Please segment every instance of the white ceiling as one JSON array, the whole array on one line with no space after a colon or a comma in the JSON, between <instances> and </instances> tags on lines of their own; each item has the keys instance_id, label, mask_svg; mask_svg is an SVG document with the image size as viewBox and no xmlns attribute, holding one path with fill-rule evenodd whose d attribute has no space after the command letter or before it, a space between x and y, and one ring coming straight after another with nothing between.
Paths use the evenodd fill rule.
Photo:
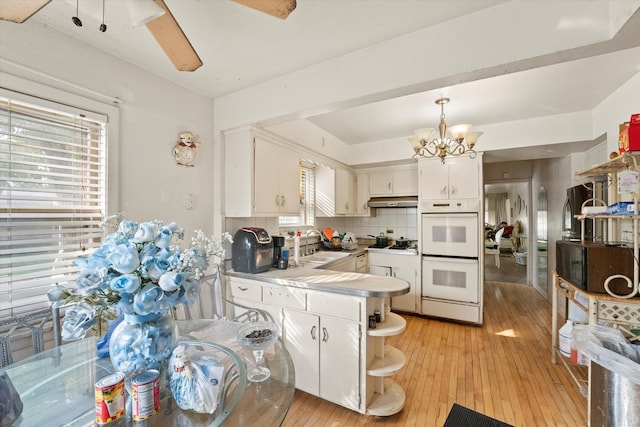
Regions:
<instances>
[{"instance_id":1,"label":"white ceiling","mask_svg":"<svg viewBox=\"0 0 640 427\"><path fill-rule=\"evenodd\" d=\"M203 67L192 73L176 71L145 27L130 28L125 0L106 0L106 33L97 31L102 19L102 0L79 0L79 16L85 25L74 27L70 18L76 14L76 0L54 0L24 25L34 21L60 31L196 92L212 98L223 96L298 70L447 21L473 14L508 2L497 0L299 0L296 10L284 21L269 16L227 0L165 0L204 63ZM640 12L636 11L620 36L607 43L600 43L589 53L530 59L538 64L522 66L523 71L472 80L458 85L454 76L439 87L429 91L331 112L305 119L348 144L354 144L404 137L418 127L435 127L439 116L439 107L432 102L442 95L452 98L445 111L448 123L468 122L477 126L571 112L590 111L640 70ZM530 152L524 151L495 153L502 160L556 156L594 144L590 142L566 144ZM455 27L441 37L456 38ZM618 0L630 4L637 10L638 0ZM575 1L577 14L583 1Z\"/></svg>"}]
</instances>

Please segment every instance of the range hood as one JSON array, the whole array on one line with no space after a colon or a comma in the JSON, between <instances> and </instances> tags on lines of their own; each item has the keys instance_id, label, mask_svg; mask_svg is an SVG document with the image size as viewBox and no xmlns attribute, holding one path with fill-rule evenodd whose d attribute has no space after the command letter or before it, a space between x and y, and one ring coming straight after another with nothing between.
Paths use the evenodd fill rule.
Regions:
<instances>
[{"instance_id":1,"label":"range hood","mask_svg":"<svg viewBox=\"0 0 640 427\"><path fill-rule=\"evenodd\" d=\"M371 198L368 202L368 207L383 208L393 208L418 207L418 196L407 196L405 197L375 197Z\"/></svg>"}]
</instances>

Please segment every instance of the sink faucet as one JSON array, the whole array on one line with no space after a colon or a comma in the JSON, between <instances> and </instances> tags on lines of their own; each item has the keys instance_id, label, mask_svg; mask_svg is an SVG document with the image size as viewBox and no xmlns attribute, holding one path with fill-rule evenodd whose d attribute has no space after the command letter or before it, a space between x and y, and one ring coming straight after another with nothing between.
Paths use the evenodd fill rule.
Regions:
<instances>
[{"instance_id":1,"label":"sink faucet","mask_svg":"<svg viewBox=\"0 0 640 427\"><path fill-rule=\"evenodd\" d=\"M309 230L305 235L305 246L304 255L309 255L314 253L316 249L312 248L310 252L308 248L309 244L309 236L315 233L320 237L322 236L319 230Z\"/></svg>"}]
</instances>

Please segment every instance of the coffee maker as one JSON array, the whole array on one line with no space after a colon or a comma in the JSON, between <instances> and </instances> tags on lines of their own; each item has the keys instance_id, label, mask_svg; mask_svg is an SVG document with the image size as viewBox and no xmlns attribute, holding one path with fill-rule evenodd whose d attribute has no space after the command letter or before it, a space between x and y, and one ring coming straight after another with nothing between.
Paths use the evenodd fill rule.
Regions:
<instances>
[{"instance_id":1,"label":"coffee maker","mask_svg":"<svg viewBox=\"0 0 640 427\"><path fill-rule=\"evenodd\" d=\"M272 236L273 242L273 250L272 267L278 267L278 263L280 259L282 256L282 248L285 244L285 237L283 236Z\"/></svg>"}]
</instances>

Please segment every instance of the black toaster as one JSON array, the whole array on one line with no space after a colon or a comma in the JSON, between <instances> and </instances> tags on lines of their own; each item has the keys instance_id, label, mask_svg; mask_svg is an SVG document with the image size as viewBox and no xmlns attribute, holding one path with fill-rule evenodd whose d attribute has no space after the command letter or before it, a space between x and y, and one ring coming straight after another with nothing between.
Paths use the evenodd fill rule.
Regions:
<instances>
[{"instance_id":1,"label":"black toaster","mask_svg":"<svg viewBox=\"0 0 640 427\"><path fill-rule=\"evenodd\" d=\"M259 273L267 271L272 266L273 248L273 240L265 229L254 227L245 227L238 230L234 236L232 246L232 269L237 272L254 273Z\"/></svg>"}]
</instances>

